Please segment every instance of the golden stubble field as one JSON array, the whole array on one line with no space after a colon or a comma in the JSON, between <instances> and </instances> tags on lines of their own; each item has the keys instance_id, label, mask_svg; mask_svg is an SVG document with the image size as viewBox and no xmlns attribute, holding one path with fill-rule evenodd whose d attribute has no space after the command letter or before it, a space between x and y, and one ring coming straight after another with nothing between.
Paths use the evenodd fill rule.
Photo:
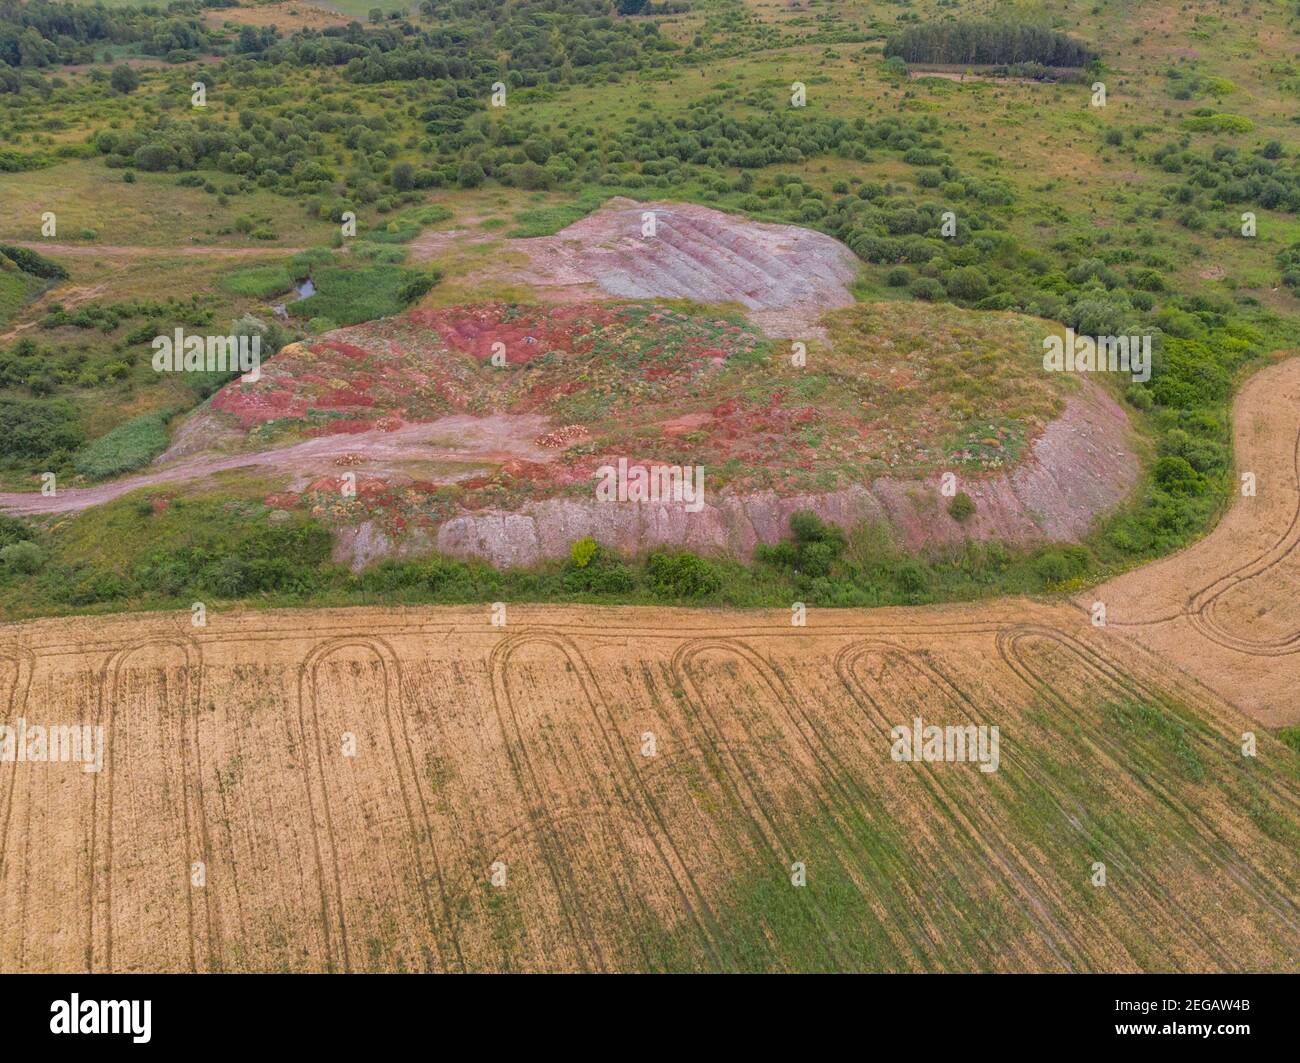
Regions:
<instances>
[{"instance_id":1,"label":"golden stubble field","mask_svg":"<svg viewBox=\"0 0 1300 1063\"><path fill-rule=\"evenodd\" d=\"M1295 970L1300 952L1300 759L1265 728L1298 722L1295 600L1300 359L1268 368L1244 389L1237 410L1237 458L1259 483L1204 544L1061 605L1015 600L940 608L810 612L802 628L788 614L509 604L501 627L486 607L214 613L197 629L187 613L40 621L0 630L0 705L7 723L102 725L106 760L98 773L65 763L0 763L0 969L37 971L926 970ZM967 763L894 761L891 728L922 724L999 727L998 770ZM1091 623L1091 601L1107 603L1107 626Z\"/></svg>"}]
</instances>

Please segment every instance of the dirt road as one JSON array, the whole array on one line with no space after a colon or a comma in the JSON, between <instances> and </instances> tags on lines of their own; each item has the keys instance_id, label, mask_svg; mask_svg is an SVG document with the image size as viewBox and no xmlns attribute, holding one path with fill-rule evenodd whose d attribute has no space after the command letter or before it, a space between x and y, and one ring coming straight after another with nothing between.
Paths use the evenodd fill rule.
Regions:
<instances>
[{"instance_id":1,"label":"dirt road","mask_svg":"<svg viewBox=\"0 0 1300 1063\"><path fill-rule=\"evenodd\" d=\"M94 486L62 488L51 498L36 492L0 492L0 512L16 515L77 512L112 500L140 488L185 482L233 469L254 468L291 475L298 484L322 475L337 475L345 471L335 461L348 455L362 455L366 475L382 475L408 463L449 463L460 467L443 473L445 483L471 476L485 465L495 465L512 458L541 463L554 460L555 452L536 446L531 440L544 432L549 420L539 415L500 415L480 418L456 415L425 423L404 425L394 430L328 435L273 449L222 456L207 453L181 459L151 471Z\"/></svg>"},{"instance_id":2,"label":"dirt road","mask_svg":"<svg viewBox=\"0 0 1300 1063\"><path fill-rule=\"evenodd\" d=\"M1105 605L1107 629L1117 637L1134 640L1177 662L1212 689L1258 719L1273 725L1300 722L1300 700L1294 695L1300 678L1300 523L1300 357L1294 357L1260 372L1244 385L1235 402L1233 416L1238 493L1232 507L1209 536L1176 555L1142 567L1076 598L1077 606L1090 611L1096 601Z\"/></svg>"}]
</instances>

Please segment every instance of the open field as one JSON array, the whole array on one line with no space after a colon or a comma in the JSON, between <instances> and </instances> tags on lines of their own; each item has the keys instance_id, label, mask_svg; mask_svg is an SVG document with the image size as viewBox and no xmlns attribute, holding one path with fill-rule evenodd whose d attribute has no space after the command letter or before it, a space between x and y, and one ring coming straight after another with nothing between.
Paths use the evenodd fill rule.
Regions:
<instances>
[{"instance_id":1,"label":"open field","mask_svg":"<svg viewBox=\"0 0 1300 1063\"><path fill-rule=\"evenodd\" d=\"M92 719L107 728L107 759L99 775L67 765L7 765L0 802L0 952L5 970L1140 970L1293 970L1300 939L1297 755L1262 731L1256 760L1240 755L1244 717L1154 659L1095 631L1074 610L1009 602L994 608L817 614L799 631L782 615L512 607L504 630L491 627L487 610L338 611L217 617L201 632L175 615L35 623L5 647L7 717L55 723ZM927 724L999 726L1001 767L892 762L889 729L922 717ZM806 866L807 887L790 884L793 863ZM1095 862L1106 864L1107 886L1091 885ZM190 885L198 861L205 885Z\"/></svg>"},{"instance_id":2,"label":"open field","mask_svg":"<svg viewBox=\"0 0 1300 1063\"><path fill-rule=\"evenodd\" d=\"M1300 419L1294 397L1300 360L1265 371L1240 399L1241 454L1270 490L1238 501L1225 524L1200 547L1096 590L1125 622L1095 627L1086 607L1015 600L917 610L812 610L801 628L786 613L508 606L497 627L487 607L214 614L196 628L189 613L42 621L8 627L0 644L0 699L7 722L102 725L107 743L100 773L65 764L5 764L0 775L0 961L6 970L1294 970L1300 939L1300 757L1259 725L1298 724L1294 618L1288 621ZM1126 603L1186 586L1196 603L1253 579L1265 618L1230 616L1233 639L1171 638ZM1000 765L892 760L892 727L997 725ZM1169 622L1206 629L1206 609ZM1242 755L1247 731L1258 739L1255 757Z\"/></svg>"}]
</instances>

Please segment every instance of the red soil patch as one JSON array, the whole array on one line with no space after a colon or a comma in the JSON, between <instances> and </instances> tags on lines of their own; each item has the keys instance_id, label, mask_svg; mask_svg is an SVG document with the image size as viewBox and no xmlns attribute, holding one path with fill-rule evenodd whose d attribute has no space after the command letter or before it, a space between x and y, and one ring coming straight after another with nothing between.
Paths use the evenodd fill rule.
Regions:
<instances>
[{"instance_id":1,"label":"red soil patch","mask_svg":"<svg viewBox=\"0 0 1300 1063\"><path fill-rule=\"evenodd\" d=\"M409 320L434 330L450 349L471 355L480 360L490 360L494 353L501 351L509 365L525 364L552 351L579 353L589 348L590 338L586 335L594 325L610 324L617 319L616 311L593 305L575 305L556 307L519 307L504 321L500 305L489 304L482 306L459 307L443 310L415 310L408 315Z\"/></svg>"}]
</instances>

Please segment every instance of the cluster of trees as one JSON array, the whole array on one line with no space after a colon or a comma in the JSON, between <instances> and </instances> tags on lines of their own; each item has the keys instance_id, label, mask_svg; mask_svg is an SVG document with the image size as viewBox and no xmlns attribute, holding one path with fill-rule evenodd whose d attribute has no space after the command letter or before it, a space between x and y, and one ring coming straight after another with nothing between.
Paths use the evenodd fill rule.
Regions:
<instances>
[{"instance_id":1,"label":"cluster of trees","mask_svg":"<svg viewBox=\"0 0 1300 1063\"><path fill-rule=\"evenodd\" d=\"M357 22L320 31L302 30L283 40L272 30L242 29L236 50L273 62L287 62L297 66L344 66L347 79L366 84L413 79L467 81L477 93L499 79L514 87L590 82L609 76L609 72L644 69L648 54L676 51L676 45L659 35L656 23L629 24L611 16L611 0L572 0L561 5L554 0L457 0L453 4L434 1L420 5L435 25L423 30L403 20L366 27Z\"/></svg>"},{"instance_id":2,"label":"cluster of trees","mask_svg":"<svg viewBox=\"0 0 1300 1063\"><path fill-rule=\"evenodd\" d=\"M193 0L176 0L165 9L154 7L113 9L47 0L0 0L0 91L17 91L13 74L3 75L3 68L34 69L65 63L93 62L96 46L130 43L147 54L177 58L191 56L210 46L211 39L198 16L204 6L218 6Z\"/></svg>"},{"instance_id":3,"label":"cluster of trees","mask_svg":"<svg viewBox=\"0 0 1300 1063\"><path fill-rule=\"evenodd\" d=\"M1043 27L996 20L958 19L950 21L928 22L907 28L887 40L884 53L887 58L897 57L909 62L967 65L972 64L1012 65L1035 63L1050 67L1082 67L1098 56L1085 45L1066 35Z\"/></svg>"},{"instance_id":4,"label":"cluster of trees","mask_svg":"<svg viewBox=\"0 0 1300 1063\"><path fill-rule=\"evenodd\" d=\"M1183 183L1172 188L1171 194L1176 205L1184 209L1204 207L1215 209L1238 204L1247 204L1294 213L1300 210L1300 157L1288 158L1280 141L1270 140L1252 151L1244 151L1235 146L1221 143L1208 152L1199 153L1191 149L1189 139L1185 137L1157 148L1151 156L1151 161L1167 173L1185 175Z\"/></svg>"}]
</instances>

